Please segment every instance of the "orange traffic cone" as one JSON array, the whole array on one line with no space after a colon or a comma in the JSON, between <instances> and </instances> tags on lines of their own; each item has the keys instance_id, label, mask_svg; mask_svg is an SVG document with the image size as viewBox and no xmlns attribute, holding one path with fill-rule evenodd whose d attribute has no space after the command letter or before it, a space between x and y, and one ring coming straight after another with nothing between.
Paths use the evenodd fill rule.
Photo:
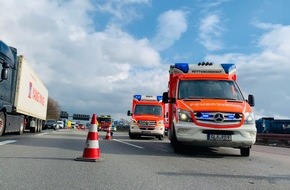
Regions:
<instances>
[{"instance_id":1,"label":"orange traffic cone","mask_svg":"<svg viewBox=\"0 0 290 190\"><path fill-rule=\"evenodd\" d=\"M89 132L87 138L83 154L83 156L75 159L77 161L82 161L95 162L100 160L100 153L98 137L98 129L96 120L96 116L94 113L93 115L90 128L89 127Z\"/></svg>"},{"instance_id":2,"label":"orange traffic cone","mask_svg":"<svg viewBox=\"0 0 290 190\"><path fill-rule=\"evenodd\" d=\"M107 140L111 140L111 136L110 127L108 127L105 139Z\"/></svg>"}]
</instances>

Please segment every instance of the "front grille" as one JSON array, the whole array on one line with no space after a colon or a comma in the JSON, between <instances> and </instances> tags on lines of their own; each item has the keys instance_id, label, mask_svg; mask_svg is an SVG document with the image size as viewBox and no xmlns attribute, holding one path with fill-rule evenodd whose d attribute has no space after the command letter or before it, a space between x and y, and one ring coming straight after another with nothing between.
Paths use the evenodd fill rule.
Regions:
<instances>
[{"instance_id":1,"label":"front grille","mask_svg":"<svg viewBox=\"0 0 290 190\"><path fill-rule=\"evenodd\" d=\"M145 120L147 121L142 120L140 121L138 121L138 126L141 127L155 127L156 125L156 121L149 121Z\"/></svg>"},{"instance_id":2,"label":"front grille","mask_svg":"<svg viewBox=\"0 0 290 190\"><path fill-rule=\"evenodd\" d=\"M243 116L243 114L242 113L238 113L220 112L195 112L194 115L196 120L200 123L208 124L223 125L230 125L237 124L241 123Z\"/></svg>"}]
</instances>

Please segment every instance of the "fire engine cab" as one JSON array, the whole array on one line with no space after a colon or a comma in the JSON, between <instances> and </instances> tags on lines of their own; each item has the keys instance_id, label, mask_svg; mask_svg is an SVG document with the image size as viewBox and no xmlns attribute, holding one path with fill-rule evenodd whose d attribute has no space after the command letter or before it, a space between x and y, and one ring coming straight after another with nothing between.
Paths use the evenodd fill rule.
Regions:
<instances>
[{"instance_id":1,"label":"fire engine cab","mask_svg":"<svg viewBox=\"0 0 290 190\"><path fill-rule=\"evenodd\" d=\"M249 94L247 99L245 99L237 83L236 66L233 64L214 64L210 62L203 62L198 64L178 63L170 66L169 73L169 87L168 92L163 92L163 103L168 103L169 138L172 146L175 152L181 152L185 145L216 147L228 147L239 148L241 156L249 156L251 146L256 142L256 131L254 115L252 108L254 105L254 96Z\"/></svg>"}]
</instances>

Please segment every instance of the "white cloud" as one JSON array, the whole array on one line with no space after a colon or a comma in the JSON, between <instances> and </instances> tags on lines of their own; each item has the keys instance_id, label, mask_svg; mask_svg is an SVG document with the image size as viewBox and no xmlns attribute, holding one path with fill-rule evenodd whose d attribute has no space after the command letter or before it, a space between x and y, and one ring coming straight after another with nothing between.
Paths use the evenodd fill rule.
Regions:
<instances>
[{"instance_id":1,"label":"white cloud","mask_svg":"<svg viewBox=\"0 0 290 190\"><path fill-rule=\"evenodd\" d=\"M290 26L275 25L275 27L267 28L267 32L258 39L258 44L261 48L261 52L249 55L241 54L210 55L205 58L208 60L212 60L217 63L226 62L233 62L237 64L238 82L246 95L250 93L254 94L256 99L256 111L258 116L273 116L281 118L289 118L290 108L290 90L289 86L290 80L289 74L290 68ZM278 114L273 110L281 110ZM264 24L269 26L272 24Z\"/></svg>"},{"instance_id":2,"label":"white cloud","mask_svg":"<svg viewBox=\"0 0 290 190\"><path fill-rule=\"evenodd\" d=\"M158 30L156 36L153 38L152 42L154 47L158 50L163 50L168 48L174 44L174 42L178 40L181 36L187 29L187 22L186 17L187 13L179 10L171 10L166 12L159 16L158 21Z\"/></svg>"},{"instance_id":3,"label":"white cloud","mask_svg":"<svg viewBox=\"0 0 290 190\"><path fill-rule=\"evenodd\" d=\"M119 24L121 25L129 23L135 19L143 16L138 12L138 8L136 8L136 5L145 5L150 6L151 4L151 0L106 0L102 5L98 0L95 4L96 7L99 12L111 14L112 16L110 20L111 23L115 24Z\"/></svg>"},{"instance_id":4,"label":"white cloud","mask_svg":"<svg viewBox=\"0 0 290 190\"><path fill-rule=\"evenodd\" d=\"M219 50L223 48L223 44L221 40L219 40L219 38L222 34L224 31L222 24L222 23L218 14L210 14L205 17L200 21L199 32L200 44L204 46L207 50L212 51L214 51Z\"/></svg>"},{"instance_id":5,"label":"white cloud","mask_svg":"<svg viewBox=\"0 0 290 190\"><path fill-rule=\"evenodd\" d=\"M90 11L94 10L94 6L88 1L65 1L58 3L60 1L38 1L34 2L30 1L10 1L0 0L1 7L0 28L0 35L2 40L11 45L17 48L20 54L24 54L30 64L34 68L49 90L49 95L60 103L63 110L67 111L71 114L76 113L90 114L94 113L101 114L111 114L114 116L125 116L127 111L131 106L131 99L134 93L138 93L151 95L160 94L164 91L163 86L167 87L167 73L163 71L168 69L161 65L161 59L159 53L151 47L147 39L136 39L124 31L117 25L112 24L107 26L104 31L94 31L92 28L93 19L89 16ZM149 1L126 1L134 3L146 3Z\"/></svg>"}]
</instances>

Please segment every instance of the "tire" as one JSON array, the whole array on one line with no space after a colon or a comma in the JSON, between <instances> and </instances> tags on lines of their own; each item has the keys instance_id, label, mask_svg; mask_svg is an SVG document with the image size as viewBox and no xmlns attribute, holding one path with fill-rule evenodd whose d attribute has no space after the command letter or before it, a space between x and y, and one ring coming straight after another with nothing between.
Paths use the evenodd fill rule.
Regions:
<instances>
[{"instance_id":1,"label":"tire","mask_svg":"<svg viewBox=\"0 0 290 190\"><path fill-rule=\"evenodd\" d=\"M0 136L2 136L5 132L5 116L4 112L0 112Z\"/></svg>"},{"instance_id":2,"label":"tire","mask_svg":"<svg viewBox=\"0 0 290 190\"><path fill-rule=\"evenodd\" d=\"M129 129L129 135L130 139L136 139L136 135L132 134Z\"/></svg>"},{"instance_id":3,"label":"tire","mask_svg":"<svg viewBox=\"0 0 290 190\"><path fill-rule=\"evenodd\" d=\"M24 122L25 121L21 122L19 130L18 135L22 135L24 131Z\"/></svg>"},{"instance_id":4,"label":"tire","mask_svg":"<svg viewBox=\"0 0 290 190\"><path fill-rule=\"evenodd\" d=\"M163 140L164 139L164 135L160 135L157 137L159 140Z\"/></svg>"},{"instance_id":5,"label":"tire","mask_svg":"<svg viewBox=\"0 0 290 190\"><path fill-rule=\"evenodd\" d=\"M35 128L30 127L30 132L32 133L36 133L37 129Z\"/></svg>"},{"instance_id":6,"label":"tire","mask_svg":"<svg viewBox=\"0 0 290 190\"><path fill-rule=\"evenodd\" d=\"M172 129L169 134L171 135L170 141L175 153L181 153L183 149L182 144L178 141L176 135L175 130L172 126L171 130Z\"/></svg>"},{"instance_id":7,"label":"tire","mask_svg":"<svg viewBox=\"0 0 290 190\"><path fill-rule=\"evenodd\" d=\"M250 154L250 147L245 147L247 148L240 148L240 152L241 156L246 157L248 157Z\"/></svg>"}]
</instances>

